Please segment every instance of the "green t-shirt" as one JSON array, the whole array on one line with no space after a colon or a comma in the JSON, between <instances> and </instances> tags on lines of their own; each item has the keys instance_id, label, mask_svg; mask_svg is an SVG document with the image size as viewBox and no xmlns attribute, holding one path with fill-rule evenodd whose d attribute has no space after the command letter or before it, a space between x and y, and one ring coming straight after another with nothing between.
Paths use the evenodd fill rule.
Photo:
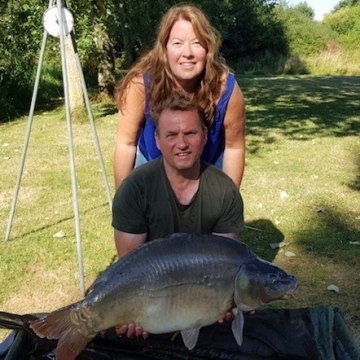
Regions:
<instances>
[{"instance_id":1,"label":"green t-shirt","mask_svg":"<svg viewBox=\"0 0 360 360\"><path fill-rule=\"evenodd\" d=\"M190 233L237 233L243 228L243 202L238 188L227 175L213 166L202 162L199 187L190 204L185 206L179 203L172 189L165 173L162 157L133 169L130 174L122 183L115 195L113 202L113 215L112 226L120 231L136 234L147 233L147 241L166 236L170 234L179 232Z\"/></svg>"}]
</instances>

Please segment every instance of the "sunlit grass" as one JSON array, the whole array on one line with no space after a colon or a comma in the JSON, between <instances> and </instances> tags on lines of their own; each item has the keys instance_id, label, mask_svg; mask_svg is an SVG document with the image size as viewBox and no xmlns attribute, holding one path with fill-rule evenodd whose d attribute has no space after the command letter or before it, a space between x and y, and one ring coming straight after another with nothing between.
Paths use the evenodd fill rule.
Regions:
<instances>
[{"instance_id":1,"label":"sunlit grass","mask_svg":"<svg viewBox=\"0 0 360 360\"><path fill-rule=\"evenodd\" d=\"M305 63L307 68L311 74L318 75L360 75L360 65L358 59L360 55L359 51L355 51L351 53L347 52L344 52L340 50L333 51L328 50L315 55L307 56L302 57L302 61Z\"/></svg>"}]
</instances>

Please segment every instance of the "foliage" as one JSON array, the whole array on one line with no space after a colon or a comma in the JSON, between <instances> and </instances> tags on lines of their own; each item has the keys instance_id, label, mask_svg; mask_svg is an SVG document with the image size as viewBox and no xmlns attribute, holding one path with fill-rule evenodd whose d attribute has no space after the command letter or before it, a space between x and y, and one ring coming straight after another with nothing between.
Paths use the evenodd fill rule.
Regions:
<instances>
[{"instance_id":1,"label":"foliage","mask_svg":"<svg viewBox=\"0 0 360 360\"><path fill-rule=\"evenodd\" d=\"M352 7L360 5L360 0L341 0L334 8L333 13L334 13L343 8L348 7Z\"/></svg>"},{"instance_id":2,"label":"foliage","mask_svg":"<svg viewBox=\"0 0 360 360\"><path fill-rule=\"evenodd\" d=\"M7 120L13 116L22 113L29 106L33 83L36 56L40 45L41 35L43 31L40 25L41 23L42 10L38 0L35 4L32 0L26 0L19 2L13 1L1 4L3 13L0 19L0 49L1 53L0 64L0 85L1 89L0 96L0 119Z\"/></svg>"},{"instance_id":3,"label":"foliage","mask_svg":"<svg viewBox=\"0 0 360 360\"><path fill-rule=\"evenodd\" d=\"M169 0L155 1L129 0L124 0L117 3L115 1L115 12L117 15L117 19L115 24L116 32L114 35L115 44L115 48L118 55L122 53L124 54L124 62L125 68L130 67L133 62L145 51L152 47L156 34L155 34L158 23L163 13L172 5L177 2Z\"/></svg>"},{"instance_id":4,"label":"foliage","mask_svg":"<svg viewBox=\"0 0 360 360\"><path fill-rule=\"evenodd\" d=\"M285 29L285 36L288 42L291 54L305 55L309 54L318 53L326 49L328 42L336 37L336 34L326 27L321 24L310 19L310 18L297 8L288 8L281 5L276 8L276 15L283 25Z\"/></svg>"},{"instance_id":5,"label":"foliage","mask_svg":"<svg viewBox=\"0 0 360 360\"><path fill-rule=\"evenodd\" d=\"M354 44L358 44L360 41L360 5L357 6L341 8L340 10L335 13L327 15L324 20L324 23L328 26L335 32L339 35L338 38L341 45L346 49L352 53L355 49Z\"/></svg>"},{"instance_id":6,"label":"foliage","mask_svg":"<svg viewBox=\"0 0 360 360\"><path fill-rule=\"evenodd\" d=\"M306 1L305 2L301 2L293 8L304 15L310 19L314 19L315 14L314 10L310 7Z\"/></svg>"},{"instance_id":7,"label":"foliage","mask_svg":"<svg viewBox=\"0 0 360 360\"><path fill-rule=\"evenodd\" d=\"M75 36L77 48L84 72L95 76L97 72L98 66L99 53L96 45L99 39L99 33L97 30L101 29L101 32L112 33L116 31L115 23L118 21L114 9L114 1L69 1L67 5L70 11L74 14L75 20Z\"/></svg>"}]
</instances>

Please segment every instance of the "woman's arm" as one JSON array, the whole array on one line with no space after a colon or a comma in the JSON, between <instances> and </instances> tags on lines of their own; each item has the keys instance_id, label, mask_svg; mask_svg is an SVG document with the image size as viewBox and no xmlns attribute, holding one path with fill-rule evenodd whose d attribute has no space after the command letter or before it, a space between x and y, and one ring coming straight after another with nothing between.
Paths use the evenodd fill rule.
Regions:
<instances>
[{"instance_id":1,"label":"woman's arm","mask_svg":"<svg viewBox=\"0 0 360 360\"><path fill-rule=\"evenodd\" d=\"M124 179L134 167L138 138L144 117L145 105L145 91L142 77L138 76L132 80L126 92L124 104L118 113L118 124L114 156L114 167L115 189L116 190Z\"/></svg>"},{"instance_id":2,"label":"woman's arm","mask_svg":"<svg viewBox=\"0 0 360 360\"><path fill-rule=\"evenodd\" d=\"M233 91L229 101L224 120L225 138L225 146L223 162L223 171L231 178L238 188L240 187L244 171L245 161L245 124L246 120L245 103L244 96L239 86L236 82Z\"/></svg>"}]
</instances>

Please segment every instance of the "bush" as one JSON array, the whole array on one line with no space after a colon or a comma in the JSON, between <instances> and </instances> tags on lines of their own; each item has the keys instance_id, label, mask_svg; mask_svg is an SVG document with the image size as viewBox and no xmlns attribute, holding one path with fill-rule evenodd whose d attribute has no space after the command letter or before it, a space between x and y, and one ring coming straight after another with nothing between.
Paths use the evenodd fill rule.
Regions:
<instances>
[{"instance_id":1,"label":"bush","mask_svg":"<svg viewBox=\"0 0 360 360\"><path fill-rule=\"evenodd\" d=\"M0 68L0 86L1 90L0 95L0 122L5 122L23 113L27 109L29 108L33 84L33 72L31 67L23 66L23 63L15 62L5 67Z\"/></svg>"},{"instance_id":2,"label":"bush","mask_svg":"<svg viewBox=\"0 0 360 360\"><path fill-rule=\"evenodd\" d=\"M329 27L321 23L316 22L302 12L296 9L279 6L276 9L277 15L284 27L291 55L305 55L319 53L325 50L329 41L337 37L336 33Z\"/></svg>"},{"instance_id":3,"label":"bush","mask_svg":"<svg viewBox=\"0 0 360 360\"><path fill-rule=\"evenodd\" d=\"M348 51L353 52L357 47L353 44L359 44L360 40L360 6L353 7L347 7L343 8L336 12L332 14L327 15L324 20L324 24L325 24L335 32L337 33L339 42L343 48Z\"/></svg>"}]
</instances>

